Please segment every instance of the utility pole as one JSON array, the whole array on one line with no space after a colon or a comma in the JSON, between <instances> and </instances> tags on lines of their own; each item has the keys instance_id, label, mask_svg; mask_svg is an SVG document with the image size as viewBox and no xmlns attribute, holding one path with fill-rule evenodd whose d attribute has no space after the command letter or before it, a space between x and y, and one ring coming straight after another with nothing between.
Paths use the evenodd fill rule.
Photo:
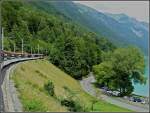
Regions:
<instances>
[{"instance_id":1,"label":"utility pole","mask_svg":"<svg viewBox=\"0 0 150 113\"><path fill-rule=\"evenodd\" d=\"M24 43L22 38L22 55L24 52Z\"/></svg>"},{"instance_id":2,"label":"utility pole","mask_svg":"<svg viewBox=\"0 0 150 113\"><path fill-rule=\"evenodd\" d=\"M32 56L32 46L31 49L31 53L30 53Z\"/></svg>"},{"instance_id":3,"label":"utility pole","mask_svg":"<svg viewBox=\"0 0 150 113\"><path fill-rule=\"evenodd\" d=\"M45 49L45 54L47 54L47 49Z\"/></svg>"},{"instance_id":4,"label":"utility pole","mask_svg":"<svg viewBox=\"0 0 150 113\"><path fill-rule=\"evenodd\" d=\"M33 56L33 55L32 52L33 54L32 50L33 52L32 47L31 45L31 50L30 53L32 58Z\"/></svg>"},{"instance_id":5,"label":"utility pole","mask_svg":"<svg viewBox=\"0 0 150 113\"><path fill-rule=\"evenodd\" d=\"M1 20L0 23L0 80L2 80L1 77L1 63L3 59L2 52L2 33ZM2 16L1 15L1 8L0 9L0 20ZM1 2L0 1L0 6L1 6ZM0 99L2 100L1 96ZM1 108L0 107L0 109L1 109Z\"/></svg>"},{"instance_id":6,"label":"utility pole","mask_svg":"<svg viewBox=\"0 0 150 113\"><path fill-rule=\"evenodd\" d=\"M38 55L39 53L39 43L38 45Z\"/></svg>"},{"instance_id":7,"label":"utility pole","mask_svg":"<svg viewBox=\"0 0 150 113\"><path fill-rule=\"evenodd\" d=\"M4 48L4 29L2 27L2 41L1 39L2 43L1 49L3 52Z\"/></svg>"},{"instance_id":8,"label":"utility pole","mask_svg":"<svg viewBox=\"0 0 150 113\"><path fill-rule=\"evenodd\" d=\"M13 44L14 48L14 54L16 50L15 46L16 47L15 43Z\"/></svg>"}]
</instances>

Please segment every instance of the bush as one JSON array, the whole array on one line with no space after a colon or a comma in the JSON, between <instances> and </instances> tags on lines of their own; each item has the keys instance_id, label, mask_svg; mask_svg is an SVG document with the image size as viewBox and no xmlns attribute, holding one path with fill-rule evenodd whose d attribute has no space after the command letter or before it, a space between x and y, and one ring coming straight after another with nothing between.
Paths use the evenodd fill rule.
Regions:
<instances>
[{"instance_id":1,"label":"bush","mask_svg":"<svg viewBox=\"0 0 150 113\"><path fill-rule=\"evenodd\" d=\"M54 96L54 85L52 81L51 83L50 79L44 86L44 88L48 93L50 96Z\"/></svg>"},{"instance_id":2,"label":"bush","mask_svg":"<svg viewBox=\"0 0 150 113\"><path fill-rule=\"evenodd\" d=\"M62 100L61 101L61 105L68 107L68 110L71 111L75 112L79 111L83 111L81 105L75 101L74 100L64 99Z\"/></svg>"}]
</instances>

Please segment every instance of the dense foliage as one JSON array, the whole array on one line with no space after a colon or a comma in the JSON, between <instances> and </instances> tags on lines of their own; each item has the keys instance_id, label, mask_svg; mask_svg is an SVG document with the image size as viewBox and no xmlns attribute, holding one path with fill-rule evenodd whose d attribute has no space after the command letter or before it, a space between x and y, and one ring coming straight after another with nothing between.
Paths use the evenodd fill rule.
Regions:
<instances>
[{"instance_id":1,"label":"dense foliage","mask_svg":"<svg viewBox=\"0 0 150 113\"><path fill-rule=\"evenodd\" d=\"M117 49L113 52L105 53L103 56L103 62L98 65L95 65L93 70L97 81L100 84L109 87L110 89L119 90L121 94L121 96L126 95L128 95L132 93L134 89L133 84L133 82L142 84L145 83L145 79L143 75L144 73L144 58L141 53L137 48L129 47L127 48L119 48Z\"/></svg>"},{"instance_id":2,"label":"dense foliage","mask_svg":"<svg viewBox=\"0 0 150 113\"><path fill-rule=\"evenodd\" d=\"M37 49L39 44L40 53L48 54L49 58L50 62L51 62L75 78L79 79L83 76L87 75L89 71L91 71L93 65L97 64L101 62L101 52L103 51L107 51L112 50L115 48L112 43L111 43L107 40L104 38L100 38L94 33L87 30L83 28L79 25L74 23L63 15L56 15L56 12L49 14L39 9L37 9L30 4L30 2L10 1L6 1L2 3L2 16L3 18L2 23L4 28L5 38L5 50L9 50L13 51L14 46L16 46L16 51L21 51L21 41L23 38L24 42L24 49L27 53L28 52L37 53Z\"/></svg>"}]
</instances>

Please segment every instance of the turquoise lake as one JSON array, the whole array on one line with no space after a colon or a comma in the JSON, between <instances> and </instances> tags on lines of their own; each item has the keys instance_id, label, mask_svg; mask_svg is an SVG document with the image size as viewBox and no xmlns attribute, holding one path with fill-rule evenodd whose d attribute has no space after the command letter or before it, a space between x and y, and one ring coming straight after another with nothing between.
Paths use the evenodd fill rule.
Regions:
<instances>
[{"instance_id":1,"label":"turquoise lake","mask_svg":"<svg viewBox=\"0 0 150 113\"><path fill-rule=\"evenodd\" d=\"M145 74L143 74L147 77L147 81L146 85L134 84L134 89L135 87L134 92L134 93L140 95L145 96L149 96L149 64L147 58L145 62L146 62Z\"/></svg>"}]
</instances>

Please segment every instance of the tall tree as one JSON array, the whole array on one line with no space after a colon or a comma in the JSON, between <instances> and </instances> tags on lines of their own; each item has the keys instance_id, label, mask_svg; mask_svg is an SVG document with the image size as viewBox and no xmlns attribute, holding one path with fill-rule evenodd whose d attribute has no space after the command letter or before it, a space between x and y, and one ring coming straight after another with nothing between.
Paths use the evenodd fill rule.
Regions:
<instances>
[{"instance_id":1,"label":"tall tree","mask_svg":"<svg viewBox=\"0 0 150 113\"><path fill-rule=\"evenodd\" d=\"M111 87L112 87L120 91L121 95L126 95L131 94L134 88L132 82L133 81L136 83L144 84L146 81L145 82L145 77L143 76L144 72L144 57L140 50L137 48L133 47L130 47L126 48L119 48L114 51L110 56L106 58L104 62L98 65L93 67L96 78L99 83L103 83L111 85ZM109 53L108 55L110 55Z\"/></svg>"}]
</instances>

